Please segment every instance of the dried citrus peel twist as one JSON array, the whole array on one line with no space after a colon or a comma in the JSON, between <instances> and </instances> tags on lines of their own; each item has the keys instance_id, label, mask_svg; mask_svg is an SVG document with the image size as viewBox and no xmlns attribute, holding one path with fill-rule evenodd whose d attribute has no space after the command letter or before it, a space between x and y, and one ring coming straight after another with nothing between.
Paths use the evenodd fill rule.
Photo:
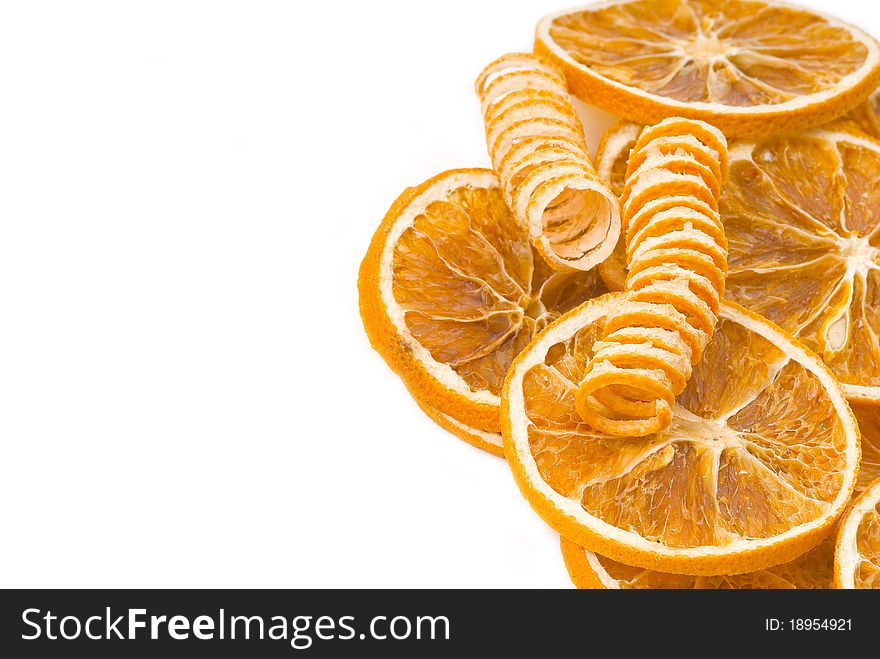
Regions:
<instances>
[{"instance_id":1,"label":"dried citrus peel twist","mask_svg":"<svg viewBox=\"0 0 880 659\"><path fill-rule=\"evenodd\" d=\"M642 436L663 430L670 423L675 396L683 391L715 328L727 270L727 244L717 207L722 183L727 173L727 147L724 135L706 123L673 117L642 131L630 156L621 200L628 266L625 300L608 320L576 394L576 408L586 422L600 432L621 436Z\"/></svg>"},{"instance_id":2,"label":"dried citrus peel twist","mask_svg":"<svg viewBox=\"0 0 880 659\"><path fill-rule=\"evenodd\" d=\"M599 179L588 156L582 126L572 106L563 75L548 61L534 54L507 54L488 65L476 80L476 88L485 121L487 145L494 167L500 178L506 200L517 220L528 229L531 241L550 266L557 270L588 270L604 260L612 251L620 233L619 207L613 194Z\"/></svg>"}]
</instances>

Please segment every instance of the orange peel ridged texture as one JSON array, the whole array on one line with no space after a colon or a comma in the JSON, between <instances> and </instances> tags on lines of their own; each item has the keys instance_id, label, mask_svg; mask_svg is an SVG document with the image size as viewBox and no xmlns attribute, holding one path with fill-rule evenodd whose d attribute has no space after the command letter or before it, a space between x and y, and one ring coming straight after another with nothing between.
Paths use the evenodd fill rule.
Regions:
<instances>
[{"instance_id":1,"label":"orange peel ridged texture","mask_svg":"<svg viewBox=\"0 0 880 659\"><path fill-rule=\"evenodd\" d=\"M585 304L545 329L515 361L505 384L502 413L505 453L519 486L536 511L565 538L624 564L665 572L700 575L734 574L753 571L789 561L809 551L827 536L852 494L859 457L858 429L838 383L822 362L766 320L723 301L716 329L683 392L676 399L670 426L646 437L618 437L599 432L582 420L575 403L577 388L594 353L594 345L624 297L616 293Z\"/></svg>"},{"instance_id":2,"label":"orange peel ridged texture","mask_svg":"<svg viewBox=\"0 0 880 659\"><path fill-rule=\"evenodd\" d=\"M582 125L571 104L563 75L547 61L534 55L514 53L503 56L486 67L475 82L485 121L487 144L494 167L500 178L507 202L520 224L527 229L534 246L552 268L589 270L606 258L616 242L620 231L619 212L615 198L598 179L587 152Z\"/></svg>"},{"instance_id":3,"label":"orange peel ridged texture","mask_svg":"<svg viewBox=\"0 0 880 659\"><path fill-rule=\"evenodd\" d=\"M834 582L837 587L849 589L880 589L880 478L868 484L862 492L855 500L841 522L836 542L834 568Z\"/></svg>"},{"instance_id":4,"label":"orange peel ridged texture","mask_svg":"<svg viewBox=\"0 0 880 659\"><path fill-rule=\"evenodd\" d=\"M834 563L835 538L832 534L816 548L792 561L758 571L736 575L722 575L706 577L672 574L628 566L589 551L564 538L560 542L564 561L572 581L578 588L599 589L609 588L630 589L756 589L827 589L832 587ZM861 458L855 492L859 493L880 476L880 407L854 404L853 408L861 433Z\"/></svg>"},{"instance_id":5,"label":"orange peel ridged texture","mask_svg":"<svg viewBox=\"0 0 880 659\"><path fill-rule=\"evenodd\" d=\"M582 418L599 431L622 436L644 436L661 430L670 424L675 397L682 392L715 327L727 269L727 242L718 211L718 198L727 168L727 143L721 132L705 123L681 118L671 118L643 130L630 154L621 198L628 272L625 284L626 299L608 322L578 389L576 404Z\"/></svg>"}]
</instances>

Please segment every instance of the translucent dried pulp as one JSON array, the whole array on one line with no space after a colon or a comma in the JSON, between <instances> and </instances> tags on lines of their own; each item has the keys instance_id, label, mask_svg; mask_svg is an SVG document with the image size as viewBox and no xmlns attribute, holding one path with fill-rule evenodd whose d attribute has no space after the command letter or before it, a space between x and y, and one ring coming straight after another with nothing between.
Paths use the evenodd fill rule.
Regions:
<instances>
[{"instance_id":1,"label":"translucent dried pulp","mask_svg":"<svg viewBox=\"0 0 880 659\"><path fill-rule=\"evenodd\" d=\"M566 567L575 586L582 589L828 589L832 587L832 573L834 553L834 541L827 538L814 549L792 561L760 570L734 575L695 576L667 573L624 565L585 549L561 537L561 550Z\"/></svg>"},{"instance_id":2,"label":"translucent dried pulp","mask_svg":"<svg viewBox=\"0 0 880 659\"><path fill-rule=\"evenodd\" d=\"M852 589L880 589L880 478L869 485L855 500L841 522L835 548L834 578L835 585L841 588Z\"/></svg>"}]
</instances>

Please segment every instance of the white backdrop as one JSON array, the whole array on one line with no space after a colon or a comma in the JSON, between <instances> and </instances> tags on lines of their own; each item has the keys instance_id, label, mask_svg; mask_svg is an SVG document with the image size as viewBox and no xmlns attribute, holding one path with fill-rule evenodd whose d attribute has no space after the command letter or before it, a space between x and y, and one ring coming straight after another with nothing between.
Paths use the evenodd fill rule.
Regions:
<instances>
[{"instance_id":1,"label":"white backdrop","mask_svg":"<svg viewBox=\"0 0 880 659\"><path fill-rule=\"evenodd\" d=\"M31 2L0 5L0 462L0 587L569 587L555 538L521 498L502 460L465 445L423 416L398 380L368 345L357 311L356 270L374 229L399 191L450 167L489 166L472 81L485 63L506 51L528 49L536 20L559 5L542 0L340 1L334 3L153 1L149 2ZM862 0L805 1L880 34L880 9ZM609 119L597 112L587 117L592 139Z\"/></svg>"}]
</instances>

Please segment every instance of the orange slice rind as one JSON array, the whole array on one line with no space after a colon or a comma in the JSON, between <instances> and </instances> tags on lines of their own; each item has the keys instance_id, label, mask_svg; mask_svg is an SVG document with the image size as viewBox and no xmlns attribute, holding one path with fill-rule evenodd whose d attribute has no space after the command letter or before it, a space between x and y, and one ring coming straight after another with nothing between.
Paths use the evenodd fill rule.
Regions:
<instances>
[{"instance_id":1,"label":"orange slice rind","mask_svg":"<svg viewBox=\"0 0 880 659\"><path fill-rule=\"evenodd\" d=\"M403 193L394 203L377 230L362 263L358 282L361 316L371 344L401 378L417 400L462 425L482 431L499 432L500 388L511 361L539 330L562 313L605 290L595 272L555 272L531 246L527 232L517 223L506 205L495 173L482 169L449 170Z\"/></svg>"},{"instance_id":2,"label":"orange slice rind","mask_svg":"<svg viewBox=\"0 0 880 659\"><path fill-rule=\"evenodd\" d=\"M864 103L860 105L848 115L846 118L854 123L857 128L875 139L880 139L880 89L873 92Z\"/></svg>"},{"instance_id":3,"label":"orange slice rind","mask_svg":"<svg viewBox=\"0 0 880 659\"><path fill-rule=\"evenodd\" d=\"M502 438L500 433L481 430L463 423L451 416L443 413L414 396L415 401L421 410L440 427L466 442L476 447L499 457L503 457Z\"/></svg>"},{"instance_id":4,"label":"orange slice rind","mask_svg":"<svg viewBox=\"0 0 880 659\"><path fill-rule=\"evenodd\" d=\"M818 351L843 384L850 400L880 404L880 341L880 315L876 312L880 299L880 190L875 183L880 177L880 143L851 127L855 124L839 123L828 127L730 144L730 176L722 192L719 208L728 243L729 274L726 281L727 297L771 319ZM637 124L620 122L606 133L596 157L597 172L617 194L623 191L627 162L641 130ZM624 239L598 270L610 290L623 290L627 277ZM646 218L633 217L624 235L631 235L642 227Z\"/></svg>"},{"instance_id":5,"label":"orange slice rind","mask_svg":"<svg viewBox=\"0 0 880 659\"><path fill-rule=\"evenodd\" d=\"M880 478L870 484L854 501L842 519L835 546L834 573L834 581L837 588L852 589L880 589Z\"/></svg>"},{"instance_id":6,"label":"orange slice rind","mask_svg":"<svg viewBox=\"0 0 880 659\"><path fill-rule=\"evenodd\" d=\"M546 328L513 363L506 379L502 399L502 428L505 454L520 490L539 515L560 534L587 549L626 564L666 572L701 575L733 574L758 570L794 559L813 548L828 534L843 511L854 488L859 458L859 432L839 383L819 359L780 328L728 301L721 304L718 325L685 389L674 402L672 423L660 433L638 438L613 437L597 431L581 419L575 404L577 387L592 356L593 345L624 300L622 294L610 294L585 303Z\"/></svg>"},{"instance_id":7,"label":"orange slice rind","mask_svg":"<svg viewBox=\"0 0 880 659\"><path fill-rule=\"evenodd\" d=\"M478 77L475 86L485 121L487 146L495 169L498 173L506 199L516 218L528 231L534 246L551 267L558 270L588 270L604 260L614 247L620 232L620 219L616 199L599 180L587 154L582 125L571 104L563 74L545 59L530 54L515 53L506 55L489 64Z\"/></svg>"}]
</instances>

